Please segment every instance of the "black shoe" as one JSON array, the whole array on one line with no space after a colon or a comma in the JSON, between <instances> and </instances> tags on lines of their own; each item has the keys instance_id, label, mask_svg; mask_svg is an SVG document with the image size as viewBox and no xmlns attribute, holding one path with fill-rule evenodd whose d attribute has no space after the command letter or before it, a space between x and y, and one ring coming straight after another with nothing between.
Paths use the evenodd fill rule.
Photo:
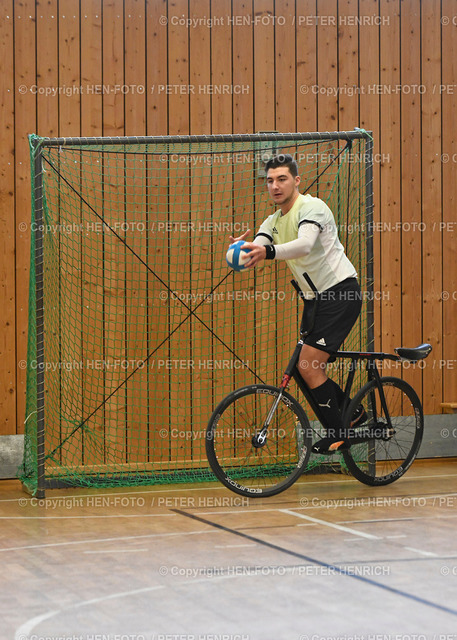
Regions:
<instances>
[{"instance_id":1,"label":"black shoe","mask_svg":"<svg viewBox=\"0 0 457 640\"><path fill-rule=\"evenodd\" d=\"M326 437L318 441L313 445L311 450L313 453L320 454L329 455L346 449L350 446L346 440L342 438Z\"/></svg>"}]
</instances>

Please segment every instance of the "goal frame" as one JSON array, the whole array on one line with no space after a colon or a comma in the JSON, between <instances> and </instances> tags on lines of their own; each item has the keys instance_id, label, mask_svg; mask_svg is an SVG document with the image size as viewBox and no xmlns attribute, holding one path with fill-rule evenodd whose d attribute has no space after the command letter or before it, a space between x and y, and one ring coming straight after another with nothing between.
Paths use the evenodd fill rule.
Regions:
<instances>
[{"instance_id":1,"label":"goal frame","mask_svg":"<svg viewBox=\"0 0 457 640\"><path fill-rule=\"evenodd\" d=\"M46 478L45 465L46 456L45 445L45 368L44 355L45 351L44 318L44 233L43 149L47 147L55 147L101 145L163 144L184 145L206 143L277 143L295 141L321 142L339 140L348 141L364 139L365 143L365 169L364 173L365 209L365 222L369 231L366 237L366 252L367 328L366 343L368 352L374 350L374 313L373 292L374 280L373 257L373 143L372 132L360 128L352 131L285 133L220 134L210 135L95 137L66 137L44 138L33 135L29 136L32 170L32 201L35 225L33 247L35 274L35 282L30 284L34 288L36 323L36 408L37 436L36 440L37 458L37 485L35 496L39 499L45 498L46 489L68 486L64 481ZM24 489L27 490L27 484L23 482Z\"/></svg>"}]
</instances>

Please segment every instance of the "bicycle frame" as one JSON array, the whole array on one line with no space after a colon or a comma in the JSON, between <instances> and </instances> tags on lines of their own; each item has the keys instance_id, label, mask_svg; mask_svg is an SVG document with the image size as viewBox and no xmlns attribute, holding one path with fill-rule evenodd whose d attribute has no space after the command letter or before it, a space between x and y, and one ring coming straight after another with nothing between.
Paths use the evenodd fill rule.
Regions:
<instances>
[{"instance_id":1,"label":"bicycle frame","mask_svg":"<svg viewBox=\"0 0 457 640\"><path fill-rule=\"evenodd\" d=\"M348 405L356 371L360 366L361 361L367 361L367 369L368 381L375 379L379 393L381 404L388 427L392 428L391 421L376 360L387 360L400 361L401 359L398 355L381 352L338 351L330 359L336 359L343 358L350 359L349 371L344 390L345 396L341 410L343 418ZM279 386L281 390L270 411L261 431L257 435L256 441L260 447L265 441L268 427L279 403L283 392L287 387L291 379L294 379L321 424L323 423L322 414L311 390L301 375L297 365L307 332L301 331L302 336L298 342L283 375L282 380Z\"/></svg>"}]
</instances>

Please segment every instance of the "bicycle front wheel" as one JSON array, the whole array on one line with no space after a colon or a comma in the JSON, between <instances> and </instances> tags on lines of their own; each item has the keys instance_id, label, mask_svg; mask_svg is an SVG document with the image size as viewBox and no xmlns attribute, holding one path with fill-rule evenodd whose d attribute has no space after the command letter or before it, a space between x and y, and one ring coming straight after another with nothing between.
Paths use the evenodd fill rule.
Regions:
<instances>
[{"instance_id":1,"label":"bicycle front wheel","mask_svg":"<svg viewBox=\"0 0 457 640\"><path fill-rule=\"evenodd\" d=\"M217 407L210 418L206 434L206 448L208 460L213 471L219 480L229 489L239 494L252 497L263 497L272 496L290 487L302 473L309 459L311 444L309 422L299 403L288 393L284 392L272 417L266 435L265 441L260 447L254 438L262 430L266 419L279 396L280 389L269 385L250 385L230 393Z\"/></svg>"},{"instance_id":2,"label":"bicycle front wheel","mask_svg":"<svg viewBox=\"0 0 457 640\"><path fill-rule=\"evenodd\" d=\"M415 459L421 444L423 433L423 413L421 403L414 389L407 383L395 377L384 377L380 379L385 403L384 403L376 381L372 380L362 387L352 400L347 410L345 423L349 425L356 411L362 405L367 415L367 419L355 432L356 436L366 430L376 436L366 442L352 445L349 450L342 452L349 472L362 483L372 486L386 485L400 478L407 470Z\"/></svg>"}]
</instances>

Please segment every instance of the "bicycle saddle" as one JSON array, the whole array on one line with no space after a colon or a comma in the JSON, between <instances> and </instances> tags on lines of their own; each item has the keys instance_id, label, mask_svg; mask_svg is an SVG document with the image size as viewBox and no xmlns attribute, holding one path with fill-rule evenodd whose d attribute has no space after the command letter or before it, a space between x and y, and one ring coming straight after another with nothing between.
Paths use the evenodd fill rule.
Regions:
<instances>
[{"instance_id":1,"label":"bicycle saddle","mask_svg":"<svg viewBox=\"0 0 457 640\"><path fill-rule=\"evenodd\" d=\"M405 348L401 347L399 348L395 348L395 352L397 353L399 357L406 360L415 361L423 359L427 357L432 350L432 346L428 343L424 343L414 348Z\"/></svg>"}]
</instances>

